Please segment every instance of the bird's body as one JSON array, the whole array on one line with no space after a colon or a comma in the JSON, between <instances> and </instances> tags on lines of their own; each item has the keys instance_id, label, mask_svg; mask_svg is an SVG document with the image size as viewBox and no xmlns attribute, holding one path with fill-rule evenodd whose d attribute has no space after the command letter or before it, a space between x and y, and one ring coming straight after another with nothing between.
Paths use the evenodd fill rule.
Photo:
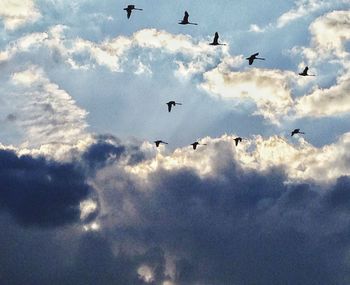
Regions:
<instances>
[{"instance_id":1,"label":"bird's body","mask_svg":"<svg viewBox=\"0 0 350 285\"><path fill-rule=\"evenodd\" d=\"M187 11L185 11L183 19L181 20L180 21L178 24L185 25L189 24L194 25L199 25L196 23L189 22L188 17L189 19L189 15Z\"/></svg>"},{"instance_id":2,"label":"bird's body","mask_svg":"<svg viewBox=\"0 0 350 285\"><path fill-rule=\"evenodd\" d=\"M300 131L300 129L295 129L291 132L291 136L293 136L295 134L305 134L305 133Z\"/></svg>"},{"instance_id":3,"label":"bird's body","mask_svg":"<svg viewBox=\"0 0 350 285\"><path fill-rule=\"evenodd\" d=\"M134 10L138 10L142 11L144 9L135 8L135 5L129 5L125 8L124 9L127 13L127 18L129 19L131 15L133 9Z\"/></svg>"},{"instance_id":4,"label":"bird's body","mask_svg":"<svg viewBox=\"0 0 350 285\"><path fill-rule=\"evenodd\" d=\"M218 45L225 45L227 44L223 44L218 42L219 36L218 32L215 32L215 35L212 43L209 43L209 45L217 46Z\"/></svg>"},{"instance_id":5,"label":"bird's body","mask_svg":"<svg viewBox=\"0 0 350 285\"><path fill-rule=\"evenodd\" d=\"M205 144L200 144L200 143L196 141L197 142L195 142L191 144L194 150L196 150L197 146L200 145L207 145Z\"/></svg>"},{"instance_id":6,"label":"bird's body","mask_svg":"<svg viewBox=\"0 0 350 285\"><path fill-rule=\"evenodd\" d=\"M309 70L308 66L306 66L303 71L304 72L299 73L300 76L314 76L316 75L312 75L308 74L308 68Z\"/></svg>"},{"instance_id":7,"label":"bird's body","mask_svg":"<svg viewBox=\"0 0 350 285\"><path fill-rule=\"evenodd\" d=\"M261 60L265 60L265 58L261 58L257 57L259 54L260 53L256 53L250 56L251 57L245 58L249 61L249 65L252 65L254 61L254 60L258 59Z\"/></svg>"},{"instance_id":8,"label":"bird's body","mask_svg":"<svg viewBox=\"0 0 350 285\"><path fill-rule=\"evenodd\" d=\"M161 140L157 140L153 142L156 144L156 147L159 147L160 144L168 144L168 143Z\"/></svg>"},{"instance_id":9,"label":"bird's body","mask_svg":"<svg viewBox=\"0 0 350 285\"><path fill-rule=\"evenodd\" d=\"M235 143L236 147L240 141L241 143L243 139L240 137L238 137L234 139Z\"/></svg>"},{"instance_id":10,"label":"bird's body","mask_svg":"<svg viewBox=\"0 0 350 285\"><path fill-rule=\"evenodd\" d=\"M174 101L170 101L166 103L168 106L168 112L171 112L172 107L174 106L175 108L175 105L183 105L180 103L178 103Z\"/></svg>"}]
</instances>

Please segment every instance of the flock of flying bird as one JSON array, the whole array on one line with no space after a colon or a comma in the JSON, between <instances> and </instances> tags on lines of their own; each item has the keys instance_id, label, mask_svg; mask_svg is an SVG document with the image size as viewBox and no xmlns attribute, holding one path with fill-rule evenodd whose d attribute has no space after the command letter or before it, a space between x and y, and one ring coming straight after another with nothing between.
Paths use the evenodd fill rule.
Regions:
<instances>
[{"instance_id":1,"label":"flock of flying bird","mask_svg":"<svg viewBox=\"0 0 350 285\"><path fill-rule=\"evenodd\" d=\"M186 10L184 13L184 17L183 18L178 24L185 25L198 25L198 23L189 22L189 14ZM259 53L258 51L257 53L253 54L246 58L247 61L248 59L249 66L253 64L255 60L265 60L265 58L262 58L258 57ZM144 9L137 8L133 5L129 5L124 9L127 13L127 18L129 19L131 15L133 10L137 10L141 11ZM209 45L216 46L223 45L227 45L223 43L219 43L219 35L216 31L213 40ZM172 108L176 106L177 105L182 105L182 103L179 103L174 101L170 101L166 103L168 107L168 112L171 112ZM306 66L302 72L297 74L301 76L316 76L313 74L308 74L308 66ZM300 131L300 129L295 129L291 132L291 136L295 135L296 134L304 134L306 133ZM160 140L153 141L158 148L161 144L168 144L167 142ZM205 145L207 144L202 144L196 141L190 145L196 150L198 145ZM236 137L237 138L234 139L236 147L244 138L240 137Z\"/></svg>"}]
</instances>

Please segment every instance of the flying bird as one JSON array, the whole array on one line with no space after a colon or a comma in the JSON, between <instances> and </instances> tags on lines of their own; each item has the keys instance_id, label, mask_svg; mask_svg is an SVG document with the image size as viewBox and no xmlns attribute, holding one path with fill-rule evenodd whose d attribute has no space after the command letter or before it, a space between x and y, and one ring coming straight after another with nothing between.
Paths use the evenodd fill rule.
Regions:
<instances>
[{"instance_id":1,"label":"flying bird","mask_svg":"<svg viewBox=\"0 0 350 285\"><path fill-rule=\"evenodd\" d=\"M314 76L316 75L312 75L308 74L308 69L309 69L307 65L304 70L302 70L304 71L298 74L301 76Z\"/></svg>"},{"instance_id":2,"label":"flying bird","mask_svg":"<svg viewBox=\"0 0 350 285\"><path fill-rule=\"evenodd\" d=\"M295 134L306 134L304 132L300 132L300 129L295 129L291 132L291 136L293 136Z\"/></svg>"},{"instance_id":3,"label":"flying bird","mask_svg":"<svg viewBox=\"0 0 350 285\"><path fill-rule=\"evenodd\" d=\"M214 37L213 42L209 43L209 45L217 46L218 45L225 45L227 44L223 44L218 42L219 36L218 32L215 32L215 36Z\"/></svg>"},{"instance_id":4,"label":"flying bird","mask_svg":"<svg viewBox=\"0 0 350 285\"><path fill-rule=\"evenodd\" d=\"M178 103L174 101L170 101L166 103L168 106L168 111L171 112L172 107L176 105L183 105L180 103Z\"/></svg>"},{"instance_id":5,"label":"flying bird","mask_svg":"<svg viewBox=\"0 0 350 285\"><path fill-rule=\"evenodd\" d=\"M259 51L258 53L256 53L247 58L245 58L249 61L249 65L252 65L254 61L254 60L258 59L261 60L265 60L265 58L261 58L257 57L259 55Z\"/></svg>"},{"instance_id":6,"label":"flying bird","mask_svg":"<svg viewBox=\"0 0 350 285\"><path fill-rule=\"evenodd\" d=\"M194 25L199 25L196 23L192 23L188 21L189 15L187 11L185 11L183 19L181 20L180 21L178 24L185 25L189 24Z\"/></svg>"},{"instance_id":7,"label":"flying bird","mask_svg":"<svg viewBox=\"0 0 350 285\"><path fill-rule=\"evenodd\" d=\"M168 143L161 140L157 140L153 142L156 144L156 147L159 147L160 144L168 144Z\"/></svg>"},{"instance_id":8,"label":"flying bird","mask_svg":"<svg viewBox=\"0 0 350 285\"><path fill-rule=\"evenodd\" d=\"M240 137L238 137L234 139L235 143L236 147L240 141L241 143L243 139Z\"/></svg>"},{"instance_id":9,"label":"flying bird","mask_svg":"<svg viewBox=\"0 0 350 285\"><path fill-rule=\"evenodd\" d=\"M138 10L142 11L144 9L135 8L135 5L128 5L126 9L125 7L124 9L127 13L127 18L129 19L131 15L133 9L134 10Z\"/></svg>"},{"instance_id":10,"label":"flying bird","mask_svg":"<svg viewBox=\"0 0 350 285\"><path fill-rule=\"evenodd\" d=\"M194 150L196 150L197 146L200 145L207 145L205 144L200 144L200 143L196 141L197 142L195 142L191 144Z\"/></svg>"}]
</instances>

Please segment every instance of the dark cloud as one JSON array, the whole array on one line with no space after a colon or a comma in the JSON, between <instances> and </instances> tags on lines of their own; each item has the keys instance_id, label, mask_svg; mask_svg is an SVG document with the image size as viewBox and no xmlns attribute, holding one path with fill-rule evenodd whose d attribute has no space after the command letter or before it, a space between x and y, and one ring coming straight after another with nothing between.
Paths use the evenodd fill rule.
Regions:
<instances>
[{"instance_id":1,"label":"dark cloud","mask_svg":"<svg viewBox=\"0 0 350 285\"><path fill-rule=\"evenodd\" d=\"M348 284L350 279L350 268L347 261L350 248L350 218L348 212L350 178L342 177L332 186L326 188L308 183L299 184L285 183L286 177L281 169L272 169L266 172L246 171L237 166L229 155L217 155L212 162L214 170L211 176L200 176L192 169L185 167L175 170L160 169L149 175L147 183L142 183L118 167L118 158L108 163L108 169L101 168L113 155L128 158L130 147L101 140L94 145L83 155L82 162L100 167L95 169L100 175L94 177L103 213L99 218L102 230L95 232L85 232L74 229L74 225L46 230L26 228L0 220L0 229L11 234L10 238L0 237L0 250L5 246L4 252L12 257L8 259L0 257L0 275L6 284L122 284L143 285L147 283L141 279L137 271L142 266L147 266L154 272L152 285L161 284L166 280L172 280L178 285L211 284L233 284L237 285L254 284L307 284L311 285ZM52 181L58 182L62 176L72 177L73 181L81 181L71 165L62 165L28 157L19 158L11 152L1 152L0 157L0 173L17 173L17 178L29 170L32 178L47 176L48 172L55 177ZM34 197L42 195L39 187L26 187ZM63 198L56 197L58 205L69 205L64 190ZM23 270L23 263L16 264L15 260L30 260L29 270ZM172 273L165 273L165 269L169 264L169 257L175 269ZM33 206L24 213L37 219ZM60 212L63 217L71 217L65 206ZM46 253L38 252L34 250L41 242ZM40 206L35 199L25 199L32 205ZM11 277L3 272L15 272L20 267L16 276ZM22 191L18 191L19 204L23 204ZM57 239L57 235L70 238ZM8 211L17 218L19 214Z\"/></svg>"},{"instance_id":2,"label":"dark cloud","mask_svg":"<svg viewBox=\"0 0 350 285\"><path fill-rule=\"evenodd\" d=\"M86 151L82 156L84 164L88 166L91 170L95 170L101 168L118 160L122 157L127 160L128 164L134 164L142 161L145 157L137 145L123 145L118 139L111 135L99 135L97 139L96 143L92 144Z\"/></svg>"},{"instance_id":3,"label":"dark cloud","mask_svg":"<svg viewBox=\"0 0 350 285\"><path fill-rule=\"evenodd\" d=\"M5 150L0 150L0 207L14 216L18 222L24 225L34 225L47 227L61 225L78 220L80 215L79 204L82 200L88 196L91 190L87 184L85 175L76 165L68 163L60 163L47 160L43 158L34 158L28 155L18 157L14 152Z\"/></svg>"}]
</instances>

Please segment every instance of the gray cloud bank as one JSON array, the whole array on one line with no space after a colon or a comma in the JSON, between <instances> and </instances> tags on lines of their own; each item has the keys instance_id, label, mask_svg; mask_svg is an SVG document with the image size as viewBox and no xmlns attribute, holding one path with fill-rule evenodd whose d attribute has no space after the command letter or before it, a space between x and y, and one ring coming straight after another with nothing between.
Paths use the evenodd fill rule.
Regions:
<instances>
[{"instance_id":1,"label":"gray cloud bank","mask_svg":"<svg viewBox=\"0 0 350 285\"><path fill-rule=\"evenodd\" d=\"M0 242L0 279L3 284L184 284L345 284L350 281L349 249L350 177L339 177L333 185L325 186L308 183L296 184L286 183L286 175L279 169L271 168L265 171L244 170L236 164L227 148L219 149L213 159L212 172L208 175L201 175L192 168L187 166L168 169L161 167L149 174L146 180L138 175L125 171L125 165L134 165L142 162L150 154L135 145L124 145L108 136L99 140L84 153L81 158L69 164L55 162L29 156L18 157L10 151L0 151L0 170L1 182L0 203L2 211L0 222L1 235ZM90 197L99 201L98 212L88 221L100 224L96 230L83 230L83 222L79 218L79 203Z\"/></svg>"}]
</instances>

